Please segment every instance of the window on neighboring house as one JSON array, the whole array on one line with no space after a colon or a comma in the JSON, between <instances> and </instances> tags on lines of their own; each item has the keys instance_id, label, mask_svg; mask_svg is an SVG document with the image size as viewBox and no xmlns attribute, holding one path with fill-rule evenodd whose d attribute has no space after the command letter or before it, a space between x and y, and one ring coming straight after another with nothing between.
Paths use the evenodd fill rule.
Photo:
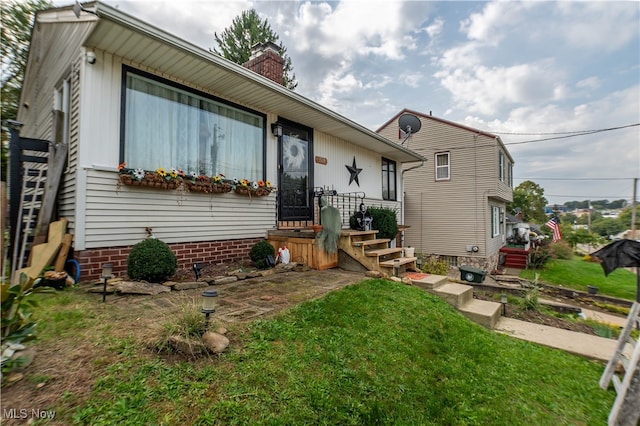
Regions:
<instances>
[{"instance_id":1,"label":"window on neighboring house","mask_svg":"<svg viewBox=\"0 0 640 426\"><path fill-rule=\"evenodd\" d=\"M493 206L492 209L492 218L491 227L492 237L495 237L501 234L501 221L500 208L498 207Z\"/></svg>"},{"instance_id":2,"label":"window on neighboring house","mask_svg":"<svg viewBox=\"0 0 640 426\"><path fill-rule=\"evenodd\" d=\"M382 198L385 200L390 200L394 201L397 200L396 195L396 162L383 158L382 159Z\"/></svg>"},{"instance_id":3,"label":"window on neighboring house","mask_svg":"<svg viewBox=\"0 0 640 426\"><path fill-rule=\"evenodd\" d=\"M510 162L508 162L507 177L507 182L509 187L512 188L513 188L513 164Z\"/></svg>"},{"instance_id":4,"label":"window on neighboring house","mask_svg":"<svg viewBox=\"0 0 640 426\"><path fill-rule=\"evenodd\" d=\"M265 117L261 114L214 98L152 75L125 67L124 72L122 120L122 159L128 167L149 170L174 167L187 173L193 172L210 176L222 173L228 178L244 178L253 181L265 178Z\"/></svg>"},{"instance_id":5,"label":"window on neighboring house","mask_svg":"<svg viewBox=\"0 0 640 426\"><path fill-rule=\"evenodd\" d=\"M505 164L505 156L503 152L499 150L499 155L498 170L499 180L504 182L506 176L505 171L506 173Z\"/></svg>"},{"instance_id":6,"label":"window on neighboring house","mask_svg":"<svg viewBox=\"0 0 640 426\"><path fill-rule=\"evenodd\" d=\"M445 152L443 153L435 153L435 177L436 181L445 180L450 180L450 152Z\"/></svg>"}]
</instances>

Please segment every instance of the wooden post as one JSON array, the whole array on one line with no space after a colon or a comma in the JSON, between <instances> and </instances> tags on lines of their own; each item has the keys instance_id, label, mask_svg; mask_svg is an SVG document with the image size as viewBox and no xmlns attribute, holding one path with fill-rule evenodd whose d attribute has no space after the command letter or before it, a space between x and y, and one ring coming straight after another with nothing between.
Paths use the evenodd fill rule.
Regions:
<instances>
[{"instance_id":1,"label":"wooden post","mask_svg":"<svg viewBox=\"0 0 640 426\"><path fill-rule=\"evenodd\" d=\"M39 215L34 238L34 245L42 243L46 241L49 224L53 218L54 208L56 201L58 192L66 164L68 148L68 145L62 141L64 113L61 111L53 110L54 130L54 143L50 151L47 172L47 182Z\"/></svg>"}]
</instances>

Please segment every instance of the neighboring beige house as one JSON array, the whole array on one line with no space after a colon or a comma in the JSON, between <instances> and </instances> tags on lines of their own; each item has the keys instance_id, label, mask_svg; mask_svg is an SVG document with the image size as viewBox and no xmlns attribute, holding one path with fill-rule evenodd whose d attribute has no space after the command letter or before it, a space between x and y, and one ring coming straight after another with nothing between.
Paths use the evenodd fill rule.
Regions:
<instances>
[{"instance_id":1,"label":"neighboring beige house","mask_svg":"<svg viewBox=\"0 0 640 426\"><path fill-rule=\"evenodd\" d=\"M506 243L505 205L512 200L513 159L499 137L492 134L429 115L405 109L398 113L376 131L380 134L430 159L421 167L407 164L403 168L404 202L404 224L411 226L405 233L404 246L409 245L426 254L436 254L446 259L451 266L471 265L491 270L498 265L500 248ZM421 129L407 138L400 132L398 121L403 114L412 114L420 120Z\"/></svg>"},{"instance_id":2,"label":"neighboring beige house","mask_svg":"<svg viewBox=\"0 0 640 426\"><path fill-rule=\"evenodd\" d=\"M112 262L115 274L124 273L129 249L151 233L171 245L182 268L194 262L222 263L246 258L251 246L273 230L309 228L318 221L317 202L318 188L328 188L339 194L366 194L366 204L387 206L401 212L401 200L381 184L383 178L401 191L401 174L384 169L387 160L399 165L422 160L420 155L282 86L282 58L267 44L243 67L105 4L94 2L78 7L69 6L40 11L36 15L17 120L22 123L19 137L50 141L54 140L54 109L62 119L57 128L60 143L69 147L55 215L68 219L76 257L82 270L82 280L100 276L102 262ZM249 196L238 191L216 193L120 184L119 164L125 162L127 168L151 171L174 168L206 177L223 175L264 185L271 181L276 190L265 196ZM358 210L357 200L341 209L348 227L349 213Z\"/></svg>"}]
</instances>

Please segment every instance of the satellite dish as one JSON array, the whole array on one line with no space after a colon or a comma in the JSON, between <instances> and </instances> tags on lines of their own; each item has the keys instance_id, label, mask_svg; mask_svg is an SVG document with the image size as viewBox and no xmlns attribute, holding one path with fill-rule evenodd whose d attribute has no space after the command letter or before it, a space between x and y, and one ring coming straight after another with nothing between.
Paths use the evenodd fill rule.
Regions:
<instances>
[{"instance_id":1,"label":"satellite dish","mask_svg":"<svg viewBox=\"0 0 640 426\"><path fill-rule=\"evenodd\" d=\"M403 132L411 134L416 133L420 130L421 126L421 122L417 116L410 114L404 114L399 117L398 123L400 128Z\"/></svg>"},{"instance_id":2,"label":"satellite dish","mask_svg":"<svg viewBox=\"0 0 640 426\"><path fill-rule=\"evenodd\" d=\"M418 117L412 114L405 113L399 117L398 123L401 131L401 134L405 136L405 138L402 143L403 145L411 135L418 132L421 127L421 122Z\"/></svg>"}]
</instances>

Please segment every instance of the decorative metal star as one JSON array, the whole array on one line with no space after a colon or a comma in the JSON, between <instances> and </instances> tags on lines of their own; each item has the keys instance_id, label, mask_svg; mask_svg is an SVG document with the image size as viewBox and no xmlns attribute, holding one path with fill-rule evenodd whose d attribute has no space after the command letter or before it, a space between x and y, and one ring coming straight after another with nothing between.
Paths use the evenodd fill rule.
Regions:
<instances>
[{"instance_id":1,"label":"decorative metal star","mask_svg":"<svg viewBox=\"0 0 640 426\"><path fill-rule=\"evenodd\" d=\"M346 165L345 166L349 171L350 172L350 176L349 185L354 181L356 182L359 187L360 185L358 176L362 170L361 168L357 168L356 163L355 157L354 155L352 166Z\"/></svg>"}]
</instances>

